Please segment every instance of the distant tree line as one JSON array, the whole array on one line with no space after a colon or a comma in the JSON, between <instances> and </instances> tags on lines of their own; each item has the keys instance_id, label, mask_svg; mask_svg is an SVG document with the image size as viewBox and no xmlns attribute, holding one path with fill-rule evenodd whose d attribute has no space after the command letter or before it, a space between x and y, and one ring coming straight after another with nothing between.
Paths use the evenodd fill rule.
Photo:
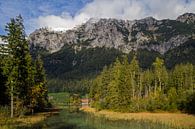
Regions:
<instances>
[{"instance_id":1,"label":"distant tree line","mask_svg":"<svg viewBox=\"0 0 195 129\"><path fill-rule=\"evenodd\" d=\"M96 108L100 110L103 109L107 109L115 111L126 112L156 111L178 111L178 110L191 113L195 113L195 67L191 64L182 64L176 65L172 70L167 70L164 64L164 60L157 57L151 68L143 70L139 67L139 63L135 56L130 63L126 55L122 60L117 59L111 66L104 68L100 75L98 75L90 89L91 106Z\"/></svg>"},{"instance_id":2,"label":"distant tree line","mask_svg":"<svg viewBox=\"0 0 195 129\"><path fill-rule=\"evenodd\" d=\"M34 61L31 57L29 49L29 45L26 39L26 37L23 24L23 20L21 16L17 16L14 20L14 18L6 25L6 29L7 35L4 40L8 43L6 46L1 46L0 61L0 106L6 106L10 105L11 109L11 117L18 115L25 112L32 112L42 110L48 105L48 98L47 94L46 81L45 72L43 67L43 63L39 55Z\"/></svg>"}]
</instances>

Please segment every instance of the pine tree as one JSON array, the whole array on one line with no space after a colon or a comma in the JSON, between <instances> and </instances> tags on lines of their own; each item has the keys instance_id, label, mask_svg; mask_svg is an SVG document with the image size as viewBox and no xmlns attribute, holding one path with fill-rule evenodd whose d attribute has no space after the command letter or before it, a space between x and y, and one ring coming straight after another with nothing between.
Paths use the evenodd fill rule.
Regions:
<instances>
[{"instance_id":1,"label":"pine tree","mask_svg":"<svg viewBox=\"0 0 195 129\"><path fill-rule=\"evenodd\" d=\"M121 63L118 58L117 58L113 65L113 67L111 69L111 73L113 76L113 77L109 84L108 85L108 96L107 98L108 108L114 110L118 110L116 111L120 110L120 95L121 97L120 92L119 83L119 79L121 72Z\"/></svg>"},{"instance_id":2,"label":"pine tree","mask_svg":"<svg viewBox=\"0 0 195 129\"><path fill-rule=\"evenodd\" d=\"M144 91L144 96L147 97L151 94L152 90L153 80L154 76L153 78L153 73L149 70L147 70L143 72L143 79L142 83Z\"/></svg>"},{"instance_id":3,"label":"pine tree","mask_svg":"<svg viewBox=\"0 0 195 129\"><path fill-rule=\"evenodd\" d=\"M107 100L108 96L107 95L108 90L108 86L110 82L112 79L112 75L110 73L110 69L109 71L107 67L104 67L103 71L102 72L97 81L98 85L96 94L96 98L99 98L97 99L98 101L99 107L100 109L102 108L106 108L107 106L107 102L108 104Z\"/></svg>"},{"instance_id":4,"label":"pine tree","mask_svg":"<svg viewBox=\"0 0 195 129\"><path fill-rule=\"evenodd\" d=\"M38 56L35 61L34 80L35 84L32 88L31 86L31 95L30 93L31 102L32 114L34 111L32 110L36 109L38 110L42 110L47 106L48 102L48 98L46 84L46 78L45 71L43 65L43 63L40 56L38 54Z\"/></svg>"},{"instance_id":5,"label":"pine tree","mask_svg":"<svg viewBox=\"0 0 195 129\"><path fill-rule=\"evenodd\" d=\"M24 107L23 106L27 107L29 104L29 90L34 84L33 79L34 81L32 63L30 54L29 49L28 42L26 41L22 17L19 15L14 20L14 18L6 25L7 37L6 39L8 43L7 47L8 49L8 55L6 56L6 60L4 68L4 73L7 77L7 81L6 84L8 88L10 96L11 96L11 117L13 117L13 104L16 99L21 102L20 106Z\"/></svg>"},{"instance_id":6,"label":"pine tree","mask_svg":"<svg viewBox=\"0 0 195 129\"><path fill-rule=\"evenodd\" d=\"M41 58L39 54L35 60L35 74L34 78L35 80L35 84L44 83L42 84L46 85L46 76L44 68L42 59Z\"/></svg>"},{"instance_id":7,"label":"pine tree","mask_svg":"<svg viewBox=\"0 0 195 129\"><path fill-rule=\"evenodd\" d=\"M153 64L155 80L153 81L155 81L154 84L154 92L156 95L157 89L158 87L158 90L163 91L163 89L167 88L168 78L168 74L166 69L164 65L164 60L161 59L157 57L154 63Z\"/></svg>"},{"instance_id":8,"label":"pine tree","mask_svg":"<svg viewBox=\"0 0 195 129\"><path fill-rule=\"evenodd\" d=\"M137 97L136 96L136 92L139 90L137 90L138 88L137 87L139 83L140 71L139 65L137 60L135 56L134 56L130 64L130 67L131 71L130 69L131 77L131 85L133 93L132 94L133 98Z\"/></svg>"},{"instance_id":9,"label":"pine tree","mask_svg":"<svg viewBox=\"0 0 195 129\"><path fill-rule=\"evenodd\" d=\"M95 107L99 109L105 108L106 109L110 109L116 111L123 111L121 112L131 111L135 112L140 111L152 111L159 110L172 111L176 111L180 109L187 112L193 112L194 106L194 94L195 70L193 64L182 64L178 65L171 71L167 70L162 59L156 57L156 61L153 64L153 69L149 69L145 71L141 71L141 70L135 56L129 65L128 59L125 55L122 62L117 58L113 65L108 68L105 68L101 74L97 77L94 84L91 88L91 92L90 95L95 103L96 103Z\"/></svg>"},{"instance_id":10,"label":"pine tree","mask_svg":"<svg viewBox=\"0 0 195 129\"><path fill-rule=\"evenodd\" d=\"M120 106L121 110L126 111L127 111L130 104L133 96L132 95L133 90L132 92L131 77L131 71L130 66L128 61L128 57L126 56L124 56L123 59L122 63L121 70L119 78L119 88L120 102Z\"/></svg>"},{"instance_id":11,"label":"pine tree","mask_svg":"<svg viewBox=\"0 0 195 129\"><path fill-rule=\"evenodd\" d=\"M193 71L194 67L193 69L193 65L188 63L188 64L185 65L185 69L184 72L185 70L184 79L185 77L184 88L186 89L190 89L188 90L193 91L193 84L194 86L193 81L193 73L194 75Z\"/></svg>"}]
</instances>

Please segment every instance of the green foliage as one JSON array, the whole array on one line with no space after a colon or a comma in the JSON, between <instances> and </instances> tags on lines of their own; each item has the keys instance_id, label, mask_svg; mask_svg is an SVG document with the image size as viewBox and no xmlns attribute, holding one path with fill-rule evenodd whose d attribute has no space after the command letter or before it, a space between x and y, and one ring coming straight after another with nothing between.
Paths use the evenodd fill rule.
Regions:
<instances>
[{"instance_id":1,"label":"green foliage","mask_svg":"<svg viewBox=\"0 0 195 129\"><path fill-rule=\"evenodd\" d=\"M6 40L8 43L6 47L7 47L6 53L1 54L0 57L2 60L1 64L0 62L1 92L1 96L4 100L5 101L0 100L0 105L6 104L10 104L11 106L11 114L13 114L13 110L16 117L20 115L23 114L30 109L34 109L38 107L39 110L45 108L47 105L47 95L46 82L44 70L42 61L38 56L38 58L35 62L35 66L30 54L29 45L26 39L26 37L23 24L23 20L21 16L20 15L15 18L16 19L13 18L6 26L7 36L5 36ZM6 97L10 97L11 102L6 103L4 98L8 98Z\"/></svg>"},{"instance_id":2,"label":"green foliage","mask_svg":"<svg viewBox=\"0 0 195 129\"><path fill-rule=\"evenodd\" d=\"M69 103L69 111L72 112L78 112L80 107L81 107L81 102L80 95L78 94L72 94L71 96L70 94Z\"/></svg>"},{"instance_id":3,"label":"green foliage","mask_svg":"<svg viewBox=\"0 0 195 129\"><path fill-rule=\"evenodd\" d=\"M168 51L168 52L165 53L164 57L166 66L169 68L173 68L175 65L183 63L188 63L195 64L195 40L193 39L192 39L188 41L182 45L181 45L178 47Z\"/></svg>"},{"instance_id":4,"label":"green foliage","mask_svg":"<svg viewBox=\"0 0 195 129\"><path fill-rule=\"evenodd\" d=\"M185 104L185 111L187 111L187 112L195 114L195 92L193 93L187 97L187 102Z\"/></svg>"},{"instance_id":5,"label":"green foliage","mask_svg":"<svg viewBox=\"0 0 195 129\"><path fill-rule=\"evenodd\" d=\"M114 62L117 56L120 61L125 54L113 48L112 49L106 48L88 48L90 49L83 48L80 50L74 50L72 46L65 45L61 50L55 53L49 54L45 54L41 49L38 53L42 55L47 76L48 84L48 88L49 92L59 92L63 91L80 93L85 94L89 92L89 88L91 84L91 80L92 80L102 71L104 66L108 66ZM189 63L195 64L194 59L195 59L194 55L194 40L190 40L182 46L169 51L163 55L159 54L158 52L150 51L141 49L136 52L137 58L139 62L139 66L144 70L146 70L151 67L156 58L157 57L165 59L165 64L167 68L171 69L177 64L191 62ZM135 53L133 51L127 54L129 61L131 61ZM86 85L84 85L86 81L90 82Z\"/></svg>"},{"instance_id":6,"label":"green foliage","mask_svg":"<svg viewBox=\"0 0 195 129\"><path fill-rule=\"evenodd\" d=\"M191 64L182 64L178 65L173 69L168 71L164 64L164 60L157 57L151 69L144 71L143 72L140 68L137 60L134 56L130 63L128 62L128 58L125 56L121 62L117 59L115 63L108 68L105 68L101 74L95 79L93 85L90 90L90 98L92 98L92 106L99 109L109 109L114 111L127 112L153 111L163 110L164 111L177 111L179 110L193 113L194 107L193 103L194 99L194 81L195 77L194 66Z\"/></svg>"},{"instance_id":7,"label":"green foliage","mask_svg":"<svg viewBox=\"0 0 195 129\"><path fill-rule=\"evenodd\" d=\"M6 40L8 41L8 45L7 46L8 50L8 54L5 58L5 64L3 68L4 72L4 73L7 77L7 81L6 84L8 88L10 95L12 94L22 100L24 105L28 105L29 103L29 95L28 97L30 87L32 87L34 82L33 79L33 73L31 57L29 51L28 44L25 38L25 34L23 25L23 21L21 16L19 16L15 18L17 19L11 19L11 22L7 24L6 28L7 34Z\"/></svg>"},{"instance_id":8,"label":"green foliage","mask_svg":"<svg viewBox=\"0 0 195 129\"><path fill-rule=\"evenodd\" d=\"M91 80L102 70L104 66L109 65L114 61L116 57L122 55L122 52L117 51L119 50L104 48L93 48L87 49L83 48L82 50L75 53L75 51L71 46L67 46L65 45L62 50L53 54L49 55L43 57L45 69L46 69L47 76L48 82L48 90L51 92L55 92L64 91L85 94L89 92L89 88L91 84Z\"/></svg>"},{"instance_id":9,"label":"green foliage","mask_svg":"<svg viewBox=\"0 0 195 129\"><path fill-rule=\"evenodd\" d=\"M173 20L162 20L163 23L158 27L160 28L156 30L155 33L161 34L161 38L165 41L168 41L170 38L179 34L182 35L188 35L193 34L194 30L195 30L194 25L195 24L189 24L180 22Z\"/></svg>"},{"instance_id":10,"label":"green foliage","mask_svg":"<svg viewBox=\"0 0 195 129\"><path fill-rule=\"evenodd\" d=\"M50 103L54 106L61 108L63 108L67 106L68 105L69 105L70 98L70 94L67 92L60 92L56 93L48 93Z\"/></svg>"},{"instance_id":11,"label":"green foliage","mask_svg":"<svg viewBox=\"0 0 195 129\"><path fill-rule=\"evenodd\" d=\"M39 55L35 61L35 65L34 78L34 83L35 83L33 87L31 88L31 92L30 96L31 94L30 100L31 98L31 108L35 109L41 111L39 110L44 110L44 108L48 106L48 97L47 93L48 94L46 86L46 78L45 71L43 65L43 63L40 57Z\"/></svg>"},{"instance_id":12,"label":"green foliage","mask_svg":"<svg viewBox=\"0 0 195 129\"><path fill-rule=\"evenodd\" d=\"M7 79L5 75L3 73L3 68L4 64L3 66L4 60L4 59L0 54L0 61L1 59L0 66L0 105L4 105L8 104L9 98L7 91L6 93L7 89L7 88L5 84L6 84L6 79Z\"/></svg>"},{"instance_id":13,"label":"green foliage","mask_svg":"<svg viewBox=\"0 0 195 129\"><path fill-rule=\"evenodd\" d=\"M9 117L10 115L10 110L8 106L0 106L0 115L2 118L5 117Z\"/></svg>"}]
</instances>

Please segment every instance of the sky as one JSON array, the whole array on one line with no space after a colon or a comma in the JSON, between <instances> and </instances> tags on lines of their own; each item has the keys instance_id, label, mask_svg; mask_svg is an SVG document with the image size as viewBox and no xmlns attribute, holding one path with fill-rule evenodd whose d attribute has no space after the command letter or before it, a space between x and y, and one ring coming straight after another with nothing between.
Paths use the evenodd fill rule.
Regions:
<instances>
[{"instance_id":1,"label":"sky","mask_svg":"<svg viewBox=\"0 0 195 129\"><path fill-rule=\"evenodd\" d=\"M85 22L91 18L114 18L128 20L132 20L139 19L151 16L157 19L176 19L180 15L187 12L195 13L195 0L0 0L0 35L7 34L4 30L5 26L10 20L10 18L13 18L20 14L21 14L24 20L24 24L27 35L31 33L36 29L43 27L48 27L54 30L67 30L72 28Z\"/></svg>"}]
</instances>

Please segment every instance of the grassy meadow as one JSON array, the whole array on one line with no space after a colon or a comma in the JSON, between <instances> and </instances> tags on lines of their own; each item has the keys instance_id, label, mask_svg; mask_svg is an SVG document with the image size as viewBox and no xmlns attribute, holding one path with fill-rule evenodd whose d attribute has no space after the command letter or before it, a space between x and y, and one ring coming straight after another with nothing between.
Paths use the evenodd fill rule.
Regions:
<instances>
[{"instance_id":1,"label":"grassy meadow","mask_svg":"<svg viewBox=\"0 0 195 129\"><path fill-rule=\"evenodd\" d=\"M52 104L54 107L62 108L66 108L67 106L68 101L69 103L69 94L66 92L61 92L57 93L50 93L48 94L49 98L49 100Z\"/></svg>"}]
</instances>

